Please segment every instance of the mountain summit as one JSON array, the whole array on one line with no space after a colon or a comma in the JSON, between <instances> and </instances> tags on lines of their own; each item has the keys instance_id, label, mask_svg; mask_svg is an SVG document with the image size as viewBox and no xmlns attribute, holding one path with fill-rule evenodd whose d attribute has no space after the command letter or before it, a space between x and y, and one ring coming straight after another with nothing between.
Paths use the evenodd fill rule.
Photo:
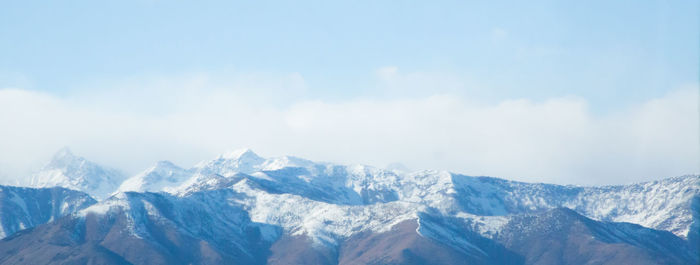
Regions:
<instances>
[{"instance_id":1,"label":"mountain summit","mask_svg":"<svg viewBox=\"0 0 700 265\"><path fill-rule=\"evenodd\" d=\"M252 150L248 148L244 148L240 149L237 149L223 154L218 157L231 160L247 161L252 162L264 160L263 158L259 156Z\"/></svg>"},{"instance_id":2,"label":"mountain summit","mask_svg":"<svg viewBox=\"0 0 700 265\"><path fill-rule=\"evenodd\" d=\"M202 162L195 166L202 174L217 174L225 176L240 173L245 173L249 174L261 170L261 167L266 160L256 154L251 150L246 148L247 149L239 149L220 155L215 159L210 161Z\"/></svg>"},{"instance_id":3,"label":"mountain summit","mask_svg":"<svg viewBox=\"0 0 700 265\"><path fill-rule=\"evenodd\" d=\"M30 185L34 187L52 187L56 186L85 192L97 199L102 199L114 191L125 178L120 171L102 166L93 162L89 161L82 157L74 155L69 148L62 148L53 156L52 160L36 173L32 175Z\"/></svg>"},{"instance_id":4,"label":"mountain summit","mask_svg":"<svg viewBox=\"0 0 700 265\"><path fill-rule=\"evenodd\" d=\"M155 165L140 173L124 181L119 187L118 192L134 191L139 192L150 192L169 191L169 189L176 187L180 185L191 176L191 171L186 170L179 167L169 161L158 161Z\"/></svg>"}]
</instances>

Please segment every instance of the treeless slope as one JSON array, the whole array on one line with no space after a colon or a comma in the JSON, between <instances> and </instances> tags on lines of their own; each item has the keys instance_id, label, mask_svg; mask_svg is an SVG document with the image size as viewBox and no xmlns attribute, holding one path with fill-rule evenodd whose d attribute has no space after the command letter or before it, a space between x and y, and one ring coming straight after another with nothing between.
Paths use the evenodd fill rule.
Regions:
<instances>
[{"instance_id":1,"label":"treeless slope","mask_svg":"<svg viewBox=\"0 0 700 265\"><path fill-rule=\"evenodd\" d=\"M505 249L493 248L492 244L477 245L486 255L472 255L459 250L430 238L423 237L416 231L418 226L416 220L409 220L396 225L388 232L376 234L365 232L352 237L343 243L340 249L339 264L468 264L520 264L521 260L518 256L506 253L497 253ZM468 236L470 232L464 231L460 236Z\"/></svg>"},{"instance_id":2,"label":"treeless slope","mask_svg":"<svg viewBox=\"0 0 700 265\"><path fill-rule=\"evenodd\" d=\"M650 229L637 225L625 223L607 223L594 221L565 208L558 208L536 215L514 217L501 231L497 239L507 247L525 257L525 264L696 264L698 260L689 247L687 242L669 232Z\"/></svg>"}]
</instances>

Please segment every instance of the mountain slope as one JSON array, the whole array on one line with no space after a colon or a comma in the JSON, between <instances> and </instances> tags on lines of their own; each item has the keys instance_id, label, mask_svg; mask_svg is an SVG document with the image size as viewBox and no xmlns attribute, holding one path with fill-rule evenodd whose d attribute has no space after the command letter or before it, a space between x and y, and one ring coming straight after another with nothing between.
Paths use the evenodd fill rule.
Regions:
<instances>
[{"instance_id":1,"label":"mountain slope","mask_svg":"<svg viewBox=\"0 0 700 265\"><path fill-rule=\"evenodd\" d=\"M486 177L471 177L460 175L453 175L453 181L456 191L454 197L463 211L479 215L502 215L534 212L561 207L571 208L583 215L597 220L635 223L648 227L672 232L680 237L687 237L690 225L693 221L691 206L692 199L700 196L700 175L691 175L669 178L663 180L627 185L592 187L566 186L518 182Z\"/></svg>"},{"instance_id":2,"label":"mountain slope","mask_svg":"<svg viewBox=\"0 0 700 265\"><path fill-rule=\"evenodd\" d=\"M339 250L339 259L338 264L486 264L522 264L522 258L512 252L490 240L479 236L469 230L447 225L439 218L430 217L426 215L416 220L406 221L395 225L391 230L381 233L362 232L352 236L343 242ZM462 245L451 244L451 241L463 241ZM447 229L446 234L436 231Z\"/></svg>"},{"instance_id":3,"label":"mountain slope","mask_svg":"<svg viewBox=\"0 0 700 265\"><path fill-rule=\"evenodd\" d=\"M126 262L136 264L263 264L270 241L277 237L278 229L265 225L251 223L245 212L222 199L234 195L228 191L213 191L205 194L201 193L194 194L186 198L178 198L162 194L146 193L122 193L98 204L49 224L41 226L29 231L23 231L8 239L0 241L0 248L5 252L0 254L0 264L41 264L91 261L103 264L122 264Z\"/></svg>"},{"instance_id":4,"label":"mountain slope","mask_svg":"<svg viewBox=\"0 0 700 265\"><path fill-rule=\"evenodd\" d=\"M496 240L508 248L513 250L525 257L525 264L698 264L698 250L693 250L687 242L666 231L655 230L628 223L620 223L598 222L580 215L572 210L564 208L558 208L534 215L515 216L499 233Z\"/></svg>"},{"instance_id":5,"label":"mountain slope","mask_svg":"<svg viewBox=\"0 0 700 265\"><path fill-rule=\"evenodd\" d=\"M65 148L60 150L53 156L52 160L39 171L31 176L31 186L40 188L57 186L80 191L87 193L98 200L106 198L109 194L115 191L119 185L124 179L124 175L117 170L103 167L82 157L76 156L69 149Z\"/></svg>"},{"instance_id":6,"label":"mountain slope","mask_svg":"<svg viewBox=\"0 0 700 265\"><path fill-rule=\"evenodd\" d=\"M7 186L0 186L0 238L11 235L20 230L29 228L55 220L96 203L96 201L84 193L57 187L53 188L27 188Z\"/></svg>"}]
</instances>

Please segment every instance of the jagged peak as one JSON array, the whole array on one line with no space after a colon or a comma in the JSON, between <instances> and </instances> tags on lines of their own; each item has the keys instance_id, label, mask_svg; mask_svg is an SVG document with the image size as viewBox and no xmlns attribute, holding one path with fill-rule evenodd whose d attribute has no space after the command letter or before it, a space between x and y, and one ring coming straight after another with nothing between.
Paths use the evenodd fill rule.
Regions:
<instances>
[{"instance_id":1,"label":"jagged peak","mask_svg":"<svg viewBox=\"0 0 700 265\"><path fill-rule=\"evenodd\" d=\"M80 163L85 160L83 157L77 156L67 147L64 147L55 152L51 160L43 166L42 170L50 169L63 168L69 166L73 164Z\"/></svg>"},{"instance_id":2,"label":"jagged peak","mask_svg":"<svg viewBox=\"0 0 700 265\"><path fill-rule=\"evenodd\" d=\"M249 148L243 148L227 152L226 153L219 156L219 158L234 160L264 160L263 158L259 156Z\"/></svg>"},{"instance_id":3,"label":"jagged peak","mask_svg":"<svg viewBox=\"0 0 700 265\"><path fill-rule=\"evenodd\" d=\"M73 154L69 148L65 147L57 151L54 155L52 159L39 170L33 173L30 181L30 185L36 187L50 187L57 186L85 192L97 199L101 199L119 186L119 183L125 179L124 173L118 170L103 166L79 156Z\"/></svg>"}]
</instances>

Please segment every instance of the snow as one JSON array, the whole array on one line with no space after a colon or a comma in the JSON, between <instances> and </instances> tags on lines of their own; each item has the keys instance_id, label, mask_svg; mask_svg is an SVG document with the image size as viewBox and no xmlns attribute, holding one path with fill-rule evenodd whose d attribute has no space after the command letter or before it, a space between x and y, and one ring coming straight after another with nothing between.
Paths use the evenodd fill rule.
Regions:
<instances>
[{"instance_id":1,"label":"snow","mask_svg":"<svg viewBox=\"0 0 700 265\"><path fill-rule=\"evenodd\" d=\"M136 191L137 192L153 192L166 191L182 185L186 180L190 178L192 174L188 171L181 168L168 161L160 161L155 165L140 173L124 181L119 187L116 192Z\"/></svg>"},{"instance_id":2,"label":"snow","mask_svg":"<svg viewBox=\"0 0 700 265\"><path fill-rule=\"evenodd\" d=\"M367 230L378 232L384 232L390 230L394 225L404 221L417 218L417 211L421 206L403 202L393 202L363 206L339 205L311 200L297 195L285 194L273 194L253 188L249 184L248 180L243 180L231 187L234 191L251 196L243 200L235 201L245 207L249 213L252 221L280 226L293 235L306 235L310 237L318 244L335 245L337 239L351 236L355 233Z\"/></svg>"},{"instance_id":3,"label":"snow","mask_svg":"<svg viewBox=\"0 0 700 265\"><path fill-rule=\"evenodd\" d=\"M479 216L461 212L456 214L456 217L463 219L466 223L470 225L474 231L484 236L489 238L493 238L501 229L504 226L510 221L510 218L506 216Z\"/></svg>"},{"instance_id":4,"label":"snow","mask_svg":"<svg viewBox=\"0 0 700 265\"><path fill-rule=\"evenodd\" d=\"M57 186L85 192L97 199L101 199L105 198L111 193L115 191L119 184L123 181L124 177L122 173L116 170L103 167L78 156L73 155L66 147L58 151L54 156L51 161L38 172L32 175L30 187L52 187Z\"/></svg>"},{"instance_id":5,"label":"snow","mask_svg":"<svg viewBox=\"0 0 700 265\"><path fill-rule=\"evenodd\" d=\"M635 223L643 226L662 230L666 230L683 237L687 236L692 222L691 203L693 197L700 195L700 176L684 176L637 184L622 186L592 187L585 188L581 196L574 201L564 205L576 210L589 217L594 219L607 221Z\"/></svg>"},{"instance_id":6,"label":"snow","mask_svg":"<svg viewBox=\"0 0 700 265\"><path fill-rule=\"evenodd\" d=\"M474 252L486 256L487 254L481 249L470 242L469 242L467 238L462 236L458 236L454 230L449 229L445 226L441 224L437 224L429 222L419 222L420 225L417 229L417 233L424 237L437 239L443 241L440 243L451 245L467 254Z\"/></svg>"},{"instance_id":7,"label":"snow","mask_svg":"<svg viewBox=\"0 0 700 265\"><path fill-rule=\"evenodd\" d=\"M77 212L75 215L82 217L84 217L89 214L104 215L111 211L116 210L122 210L129 209L130 205L125 194L123 193L119 193L106 200L100 202Z\"/></svg>"},{"instance_id":8,"label":"snow","mask_svg":"<svg viewBox=\"0 0 700 265\"><path fill-rule=\"evenodd\" d=\"M150 203L129 201L123 191L136 191L165 192L182 199L223 190L234 192L226 195L208 197L199 207L240 207L248 214L252 222L281 227L284 231L293 235L306 235L319 245L336 245L342 239L363 231L386 232L400 222L416 219L420 225L418 232L427 237L460 238L449 234L458 232L421 221L421 214L427 212L456 219L480 235L491 238L515 215L562 207L570 208L590 218L604 221L629 222L656 229L666 230L682 237L687 236L692 219L690 207L691 198L700 194L700 176L685 176L651 182L620 186L586 187L517 182L494 178L465 176L444 171L423 171L409 172L383 169L361 165L340 165L328 163L317 163L299 158L287 156L265 159L247 149L229 152L209 161L204 161L189 169L183 169L168 162L161 162L124 182L113 197L79 212L83 216L88 213L105 214L116 208L128 211L137 203L149 216L161 216L158 208ZM211 209L212 218L224 221L231 217ZM266 228L264 237L272 239L279 234L273 228ZM139 222L138 216L131 216L135 225ZM467 242L452 242L468 246ZM478 249L463 250L478 253Z\"/></svg>"},{"instance_id":9,"label":"snow","mask_svg":"<svg viewBox=\"0 0 700 265\"><path fill-rule=\"evenodd\" d=\"M10 235L20 230L30 228L48 222L52 221L95 203L88 195L79 192L62 189L43 189L7 186L0 186L0 204L4 210L0 212L0 238Z\"/></svg>"}]
</instances>

